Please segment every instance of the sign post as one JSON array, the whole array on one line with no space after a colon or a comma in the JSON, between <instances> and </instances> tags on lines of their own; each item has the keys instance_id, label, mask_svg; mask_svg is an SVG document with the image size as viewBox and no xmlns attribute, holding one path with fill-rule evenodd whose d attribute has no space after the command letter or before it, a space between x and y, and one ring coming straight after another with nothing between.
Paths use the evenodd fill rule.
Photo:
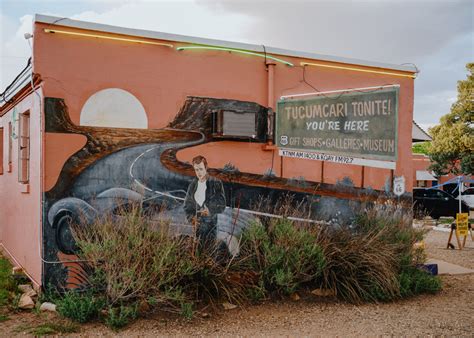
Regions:
<instances>
[{"instance_id":1,"label":"sign post","mask_svg":"<svg viewBox=\"0 0 474 338\"><path fill-rule=\"evenodd\" d=\"M405 193L405 178L402 176L398 177L396 177L394 178L393 187L393 191L395 195L399 197Z\"/></svg>"},{"instance_id":2,"label":"sign post","mask_svg":"<svg viewBox=\"0 0 474 338\"><path fill-rule=\"evenodd\" d=\"M466 242L466 237L467 239L469 225L468 224L468 213L457 213L456 216L456 224L457 228L456 231L458 232L459 236L464 236L462 247L464 247Z\"/></svg>"}]
</instances>

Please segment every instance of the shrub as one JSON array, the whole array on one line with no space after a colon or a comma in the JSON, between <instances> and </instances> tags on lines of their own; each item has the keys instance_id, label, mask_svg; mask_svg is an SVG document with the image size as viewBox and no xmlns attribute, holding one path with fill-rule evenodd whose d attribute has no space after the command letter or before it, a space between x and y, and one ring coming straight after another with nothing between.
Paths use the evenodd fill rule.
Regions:
<instances>
[{"instance_id":1,"label":"shrub","mask_svg":"<svg viewBox=\"0 0 474 338\"><path fill-rule=\"evenodd\" d=\"M181 308L181 315L185 318L189 320L192 319L193 315L194 315L192 303L182 303Z\"/></svg>"},{"instance_id":2,"label":"shrub","mask_svg":"<svg viewBox=\"0 0 474 338\"><path fill-rule=\"evenodd\" d=\"M108 326L113 329L117 330L126 326L129 322L137 317L138 313L136 304L130 306L120 305L119 307L115 308L110 307L105 321Z\"/></svg>"},{"instance_id":3,"label":"shrub","mask_svg":"<svg viewBox=\"0 0 474 338\"><path fill-rule=\"evenodd\" d=\"M17 288L17 284L11 273L12 269L12 265L10 263L7 259L0 256L0 308L11 303L14 297L14 293L16 292Z\"/></svg>"},{"instance_id":4,"label":"shrub","mask_svg":"<svg viewBox=\"0 0 474 338\"><path fill-rule=\"evenodd\" d=\"M321 232L319 243L323 249L326 265L323 274L323 287L334 290L339 298L351 302L386 300L394 298L398 295L397 270L397 258L393 255L396 246L383 240L382 236L384 232L379 230L371 230L367 232L355 234L346 229L334 231L326 230Z\"/></svg>"},{"instance_id":5,"label":"shrub","mask_svg":"<svg viewBox=\"0 0 474 338\"><path fill-rule=\"evenodd\" d=\"M399 276L400 293L401 297L408 297L419 294L424 293L434 293L438 292L441 288L441 281L438 277L434 277L425 271L419 269L415 267L409 267L404 269L403 269Z\"/></svg>"},{"instance_id":6,"label":"shrub","mask_svg":"<svg viewBox=\"0 0 474 338\"><path fill-rule=\"evenodd\" d=\"M108 304L113 305L117 303L146 297L153 295L161 302L167 302L174 299L167 299L165 290L174 289L182 279L193 272L193 267L185 249L185 242L180 239L169 237L167 225L164 221L156 227L150 220L142 215L138 207L126 213L122 213L122 217L116 219L108 218L99 220L88 228L74 229L80 250L79 256L88 261L93 270L100 273Z\"/></svg>"},{"instance_id":7,"label":"shrub","mask_svg":"<svg viewBox=\"0 0 474 338\"><path fill-rule=\"evenodd\" d=\"M118 218L105 217L88 227L76 227L74 231L80 250L78 254L81 258L88 261L88 267L93 273L84 281L90 289L102 289L108 304L113 307L117 304L152 300L153 305L178 310L186 303L193 303L199 300L212 300L224 298L234 303L245 300L245 285L250 274L242 272L239 267L242 259L220 260L215 258L221 248L217 245L212 245L201 248L196 239L189 237L173 237L170 233L167 222L163 221L158 224L149 218L137 207L122 213L122 217Z\"/></svg>"},{"instance_id":8,"label":"shrub","mask_svg":"<svg viewBox=\"0 0 474 338\"><path fill-rule=\"evenodd\" d=\"M58 313L77 322L82 323L88 322L90 320L99 318L100 312L105 306L105 299L94 293L89 291L85 292L76 291L72 290L65 293L59 298L55 300Z\"/></svg>"},{"instance_id":9,"label":"shrub","mask_svg":"<svg viewBox=\"0 0 474 338\"><path fill-rule=\"evenodd\" d=\"M166 221L156 222L156 215L153 221L138 207L121 212L119 217L102 217L90 226L73 229L80 251L77 256L89 263L82 266L83 286L89 290L85 292L72 291L65 294L57 303L60 314L80 322L98 318L102 309L107 308L106 324L115 329L125 326L138 315L137 304L171 310L187 318L192 318L195 306L201 302L212 302L226 300L232 303L255 301L274 296L288 295L304 288L324 288L333 290L339 298L350 302L373 301L386 301L425 292L436 292L440 287L439 281L414 267L425 259L422 250L413 250L413 245L424 234L407 226L407 217L398 206L389 203L374 206L359 216L354 224L337 228L324 224L311 224L291 221L287 218L255 222L242 231L239 255L235 257L223 256L219 244L201 246L194 237L172 237ZM284 200L272 205L263 200L260 211L278 210L287 217L307 218L311 209L305 200L297 201L288 196Z\"/></svg>"},{"instance_id":10,"label":"shrub","mask_svg":"<svg viewBox=\"0 0 474 338\"><path fill-rule=\"evenodd\" d=\"M241 249L243 256L248 257L248 269L255 271L260 275L260 283L253 286L250 292L251 297L255 299L261 298L266 292L274 292L289 295L305 284L315 283L321 275L325 264L322 250L318 244L315 232L294 226L292 222L282 218L266 229L259 223L254 223L242 233Z\"/></svg>"}]
</instances>

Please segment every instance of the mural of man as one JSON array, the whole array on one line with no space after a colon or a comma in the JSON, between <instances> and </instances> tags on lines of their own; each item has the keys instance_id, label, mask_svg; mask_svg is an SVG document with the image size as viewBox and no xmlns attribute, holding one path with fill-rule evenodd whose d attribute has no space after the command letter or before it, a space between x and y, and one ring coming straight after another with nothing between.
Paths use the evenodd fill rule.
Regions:
<instances>
[{"instance_id":1,"label":"mural of man","mask_svg":"<svg viewBox=\"0 0 474 338\"><path fill-rule=\"evenodd\" d=\"M225 196L222 182L219 179L209 176L207 172L208 166L206 158L202 156L197 156L192 159L192 163L196 177L190 184L188 188L184 203L184 208L187 220L195 226L196 236L201 243L213 243L217 237L217 214L222 213L225 209Z\"/></svg>"}]
</instances>

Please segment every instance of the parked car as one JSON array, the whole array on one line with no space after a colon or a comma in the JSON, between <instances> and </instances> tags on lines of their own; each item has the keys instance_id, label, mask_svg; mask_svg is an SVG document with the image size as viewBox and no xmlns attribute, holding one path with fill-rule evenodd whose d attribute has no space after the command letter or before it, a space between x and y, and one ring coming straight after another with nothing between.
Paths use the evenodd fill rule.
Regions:
<instances>
[{"instance_id":1,"label":"parked car","mask_svg":"<svg viewBox=\"0 0 474 338\"><path fill-rule=\"evenodd\" d=\"M472 187L464 190L461 194L461 200L466 203L469 207L470 209L474 209L474 187Z\"/></svg>"},{"instance_id":2,"label":"parked car","mask_svg":"<svg viewBox=\"0 0 474 338\"><path fill-rule=\"evenodd\" d=\"M459 211L459 201L453 196L446 192L439 189L427 188L414 188L413 190L414 212L415 216L428 215L435 219L439 219L441 216L456 217L456 215ZM461 211L464 213L469 213L469 206L463 200L461 203Z\"/></svg>"}]
</instances>

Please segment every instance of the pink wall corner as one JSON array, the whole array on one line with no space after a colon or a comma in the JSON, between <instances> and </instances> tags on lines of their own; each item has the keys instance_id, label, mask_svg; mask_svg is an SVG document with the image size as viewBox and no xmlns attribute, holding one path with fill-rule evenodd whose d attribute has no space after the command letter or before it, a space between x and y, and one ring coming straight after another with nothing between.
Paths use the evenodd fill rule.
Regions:
<instances>
[{"instance_id":1,"label":"pink wall corner","mask_svg":"<svg viewBox=\"0 0 474 338\"><path fill-rule=\"evenodd\" d=\"M83 135L75 134L49 133L45 133L44 148L44 163L45 167L44 184L44 191L46 192L53 188L56 183L64 164L68 158L81 149L87 143L87 137Z\"/></svg>"},{"instance_id":2,"label":"pink wall corner","mask_svg":"<svg viewBox=\"0 0 474 338\"><path fill-rule=\"evenodd\" d=\"M40 132L41 128L40 121L42 92L40 88L37 92L40 97L35 94L31 94L24 98L12 109L0 118L0 127L4 127L4 130L8 130L8 122L12 122L18 132L18 121L13 121L13 109L19 114L29 111L30 115L30 174L28 186L18 182L18 139L13 139L12 150L12 171L0 175L0 203L2 215L0 219L0 240L2 245L13 258L16 264L20 264L36 285L41 285L41 275L42 267L40 255L41 231L41 157ZM8 144L8 133L4 133L4 145ZM8 148L6 147L4 153L4 163L6 162Z\"/></svg>"}]
</instances>

